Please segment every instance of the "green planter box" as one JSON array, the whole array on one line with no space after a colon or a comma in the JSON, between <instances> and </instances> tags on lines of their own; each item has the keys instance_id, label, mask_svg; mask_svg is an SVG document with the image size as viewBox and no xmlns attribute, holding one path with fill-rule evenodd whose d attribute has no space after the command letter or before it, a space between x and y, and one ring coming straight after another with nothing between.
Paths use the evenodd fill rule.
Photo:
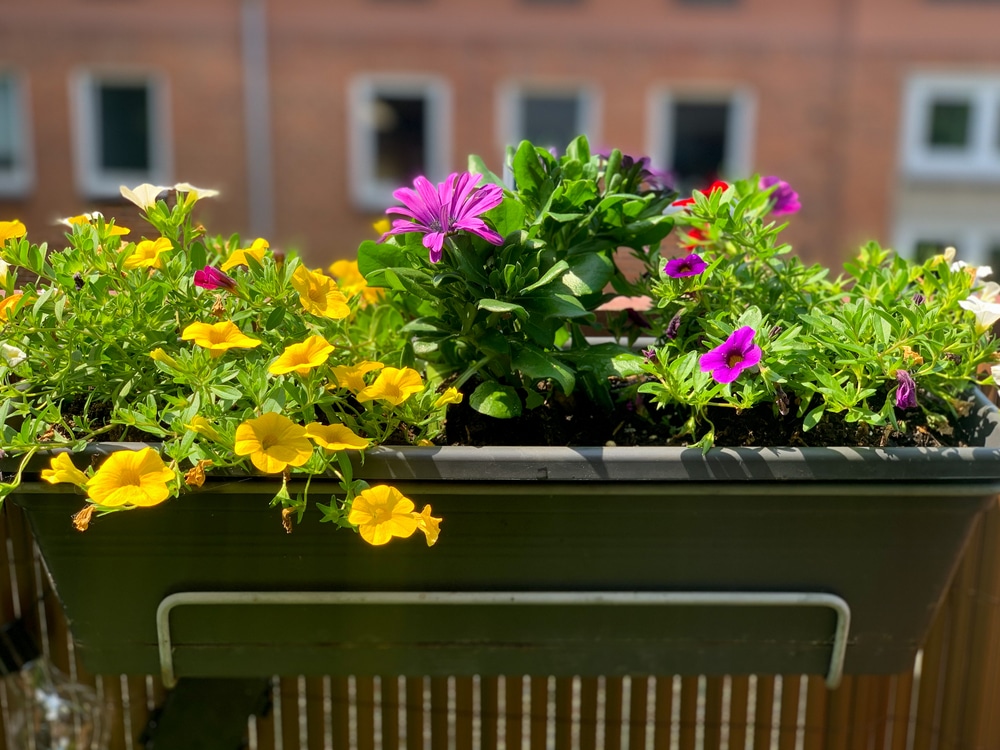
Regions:
<instances>
[{"instance_id":1,"label":"green planter box","mask_svg":"<svg viewBox=\"0 0 1000 750\"><path fill-rule=\"evenodd\" d=\"M73 530L69 517L81 501L61 488L31 484L12 499L26 510L87 668L96 672L155 673L165 666L169 677L258 676L273 674L477 674L794 673L826 674L835 684L843 631L848 673L893 673L909 668L942 598L976 518L1000 489L1000 433L996 410L983 408L980 447L957 449L714 449L708 452L667 448L382 448L371 452L358 472L374 483L385 480L444 519L440 541L430 550L418 536L374 550L351 532L339 531L308 517L288 535L268 502L277 484L264 478L217 480L198 492L150 509L99 519L84 535Z\"/></svg>"}]
</instances>

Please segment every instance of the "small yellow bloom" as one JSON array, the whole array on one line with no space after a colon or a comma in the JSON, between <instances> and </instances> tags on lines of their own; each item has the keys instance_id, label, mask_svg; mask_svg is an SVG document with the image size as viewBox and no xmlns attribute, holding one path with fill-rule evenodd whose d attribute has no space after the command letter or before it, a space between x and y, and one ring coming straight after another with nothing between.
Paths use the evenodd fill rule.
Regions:
<instances>
[{"instance_id":1,"label":"small yellow bloom","mask_svg":"<svg viewBox=\"0 0 1000 750\"><path fill-rule=\"evenodd\" d=\"M247 258L252 258L259 263L262 263L267 250L269 249L269 242L261 237L254 240L249 248L235 250L225 262L221 265L220 270L227 271L238 266L243 266L250 267Z\"/></svg>"},{"instance_id":2,"label":"small yellow bloom","mask_svg":"<svg viewBox=\"0 0 1000 750\"><path fill-rule=\"evenodd\" d=\"M180 365L174 358L169 355L161 348L157 348L151 351L149 356L155 361L160 362L174 369L179 369Z\"/></svg>"},{"instance_id":3,"label":"small yellow bloom","mask_svg":"<svg viewBox=\"0 0 1000 750\"><path fill-rule=\"evenodd\" d=\"M360 437L344 425L338 424L327 425L318 423L311 423L306 425L306 435L327 451L352 450L361 450L369 446L370 440Z\"/></svg>"},{"instance_id":4,"label":"small yellow bloom","mask_svg":"<svg viewBox=\"0 0 1000 750\"><path fill-rule=\"evenodd\" d=\"M384 217L372 223L373 228L379 235L383 235L391 229L391 223L389 219Z\"/></svg>"},{"instance_id":5,"label":"small yellow bloom","mask_svg":"<svg viewBox=\"0 0 1000 750\"><path fill-rule=\"evenodd\" d=\"M144 507L156 505L167 499L171 492L166 484L174 479L176 473L166 466L157 452L148 447L137 451L118 451L110 455L87 483L88 495L94 503L109 507L133 506Z\"/></svg>"},{"instance_id":6,"label":"small yellow bloom","mask_svg":"<svg viewBox=\"0 0 1000 750\"><path fill-rule=\"evenodd\" d=\"M417 529L418 523L413 514L414 503L391 486L375 486L361 491L353 501L348 520L351 524L357 525L363 539L373 545L384 545L394 536L404 538L411 536Z\"/></svg>"},{"instance_id":7,"label":"small yellow bloom","mask_svg":"<svg viewBox=\"0 0 1000 750\"><path fill-rule=\"evenodd\" d=\"M201 346L209 350L213 358L221 356L230 348L252 348L260 345L262 341L246 336L232 321L222 321L214 324L195 322L186 327L182 333L182 340L193 340L196 345Z\"/></svg>"},{"instance_id":8,"label":"small yellow bloom","mask_svg":"<svg viewBox=\"0 0 1000 750\"><path fill-rule=\"evenodd\" d=\"M26 233L26 226L20 221L15 219L10 221L0 221L0 244L4 243L9 239L15 239L23 237Z\"/></svg>"},{"instance_id":9,"label":"small yellow bloom","mask_svg":"<svg viewBox=\"0 0 1000 750\"><path fill-rule=\"evenodd\" d=\"M291 285L299 294L300 303L306 311L317 316L335 319L341 319L350 315L350 308L347 304L347 298L338 288L334 281L320 272L312 272L303 266L298 266L292 276Z\"/></svg>"},{"instance_id":10,"label":"small yellow bloom","mask_svg":"<svg viewBox=\"0 0 1000 750\"><path fill-rule=\"evenodd\" d=\"M274 375L285 374L291 372L295 372L300 375L306 375L308 371L325 363L334 349L334 348L323 336L315 335L309 337L303 342L288 346L274 363L270 365L268 372Z\"/></svg>"},{"instance_id":11,"label":"small yellow bloom","mask_svg":"<svg viewBox=\"0 0 1000 750\"><path fill-rule=\"evenodd\" d=\"M386 366L382 363L365 360L357 364L348 366L336 366L332 369L339 386L357 392L363 390L367 385L364 380L364 376L367 372L379 370Z\"/></svg>"},{"instance_id":12,"label":"small yellow bloom","mask_svg":"<svg viewBox=\"0 0 1000 750\"><path fill-rule=\"evenodd\" d=\"M457 388L449 387L437 399L434 404L434 408L439 408L451 404L457 404L461 403L463 399L463 395Z\"/></svg>"},{"instance_id":13,"label":"small yellow bloom","mask_svg":"<svg viewBox=\"0 0 1000 750\"><path fill-rule=\"evenodd\" d=\"M159 256L163 253L173 249L171 241L165 237L161 237L155 240L142 240L136 246L132 254L126 258L123 264L123 270L130 270L138 268L163 268L163 261Z\"/></svg>"},{"instance_id":14,"label":"small yellow bloom","mask_svg":"<svg viewBox=\"0 0 1000 750\"><path fill-rule=\"evenodd\" d=\"M439 528L440 524L443 519L431 516L432 509L430 503L424 507L420 513L413 513L413 516L417 522L417 528L425 534L428 546L433 546L436 542L440 532Z\"/></svg>"},{"instance_id":15,"label":"small yellow bloom","mask_svg":"<svg viewBox=\"0 0 1000 750\"><path fill-rule=\"evenodd\" d=\"M86 474L77 468L73 463L70 454L63 452L53 456L50 460L50 468L42 470L41 479L52 484L61 483L70 483L83 487L89 480Z\"/></svg>"},{"instance_id":16,"label":"small yellow bloom","mask_svg":"<svg viewBox=\"0 0 1000 750\"><path fill-rule=\"evenodd\" d=\"M195 466L186 472L184 476L185 485L202 488L206 480L206 468L212 465L214 461L202 459L198 461Z\"/></svg>"},{"instance_id":17,"label":"small yellow bloom","mask_svg":"<svg viewBox=\"0 0 1000 750\"><path fill-rule=\"evenodd\" d=\"M382 289L368 286L366 279L360 272L356 261L338 260L327 269L335 279L340 289L348 298L360 294L362 305L380 300L384 293Z\"/></svg>"},{"instance_id":18,"label":"small yellow bloom","mask_svg":"<svg viewBox=\"0 0 1000 750\"><path fill-rule=\"evenodd\" d=\"M6 321L11 313L13 308L17 305L24 296L21 292L15 292L0 299L0 321Z\"/></svg>"},{"instance_id":19,"label":"small yellow bloom","mask_svg":"<svg viewBox=\"0 0 1000 750\"><path fill-rule=\"evenodd\" d=\"M221 435L207 419L199 415L195 415L189 424L185 424L184 427L219 443L225 443Z\"/></svg>"},{"instance_id":20,"label":"small yellow bloom","mask_svg":"<svg viewBox=\"0 0 1000 750\"><path fill-rule=\"evenodd\" d=\"M357 400L363 402L374 400L385 401L395 406L400 405L412 395L422 390L425 386L418 371L408 368L395 368L387 367L381 371L374 383L361 390L357 395Z\"/></svg>"},{"instance_id":21,"label":"small yellow bloom","mask_svg":"<svg viewBox=\"0 0 1000 750\"><path fill-rule=\"evenodd\" d=\"M282 471L288 466L300 466L306 463L312 455L313 447L306 436L306 429L283 415L273 412L268 412L257 418L245 421L236 429L234 452L240 456L249 455L254 466L264 473L277 473Z\"/></svg>"},{"instance_id":22,"label":"small yellow bloom","mask_svg":"<svg viewBox=\"0 0 1000 750\"><path fill-rule=\"evenodd\" d=\"M123 197L147 212L156 205L157 197L163 192L170 188L163 186L153 185L149 183L144 183L131 190L125 186L120 186L120 192Z\"/></svg>"},{"instance_id":23,"label":"small yellow bloom","mask_svg":"<svg viewBox=\"0 0 1000 750\"><path fill-rule=\"evenodd\" d=\"M92 212L60 219L59 223L72 227L80 225L92 226L95 221L104 217L100 212ZM105 235L109 237L123 236L130 233L130 229L109 223L105 223Z\"/></svg>"}]
</instances>

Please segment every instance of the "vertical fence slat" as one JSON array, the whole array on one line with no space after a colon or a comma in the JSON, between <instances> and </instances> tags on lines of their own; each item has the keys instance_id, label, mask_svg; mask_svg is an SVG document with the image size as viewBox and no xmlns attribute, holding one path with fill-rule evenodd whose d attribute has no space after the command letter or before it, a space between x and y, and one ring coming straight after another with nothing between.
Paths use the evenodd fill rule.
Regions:
<instances>
[{"instance_id":1,"label":"vertical fence slat","mask_svg":"<svg viewBox=\"0 0 1000 750\"><path fill-rule=\"evenodd\" d=\"M431 735L431 750L448 750L449 745L448 698L448 677L431 677L431 702L430 713Z\"/></svg>"},{"instance_id":2,"label":"vertical fence slat","mask_svg":"<svg viewBox=\"0 0 1000 750\"><path fill-rule=\"evenodd\" d=\"M704 750L721 750L723 719L723 694L725 677L710 676L706 678L705 686L704 713L703 725L704 729L704 735L703 746Z\"/></svg>"},{"instance_id":3,"label":"vertical fence slat","mask_svg":"<svg viewBox=\"0 0 1000 750\"><path fill-rule=\"evenodd\" d=\"M265 716L261 717L257 717L255 725L256 729L257 745L256 743L257 750L274 750L275 746L275 738L274 715L273 710L269 710Z\"/></svg>"},{"instance_id":4,"label":"vertical fence slat","mask_svg":"<svg viewBox=\"0 0 1000 750\"><path fill-rule=\"evenodd\" d=\"M356 676L355 681L355 707L357 746L358 750L375 750L375 702L374 679L369 676Z\"/></svg>"},{"instance_id":5,"label":"vertical fence slat","mask_svg":"<svg viewBox=\"0 0 1000 750\"><path fill-rule=\"evenodd\" d=\"M331 725L331 736L333 747L337 749L350 747L350 696L349 679L345 677L330 677Z\"/></svg>"},{"instance_id":6,"label":"vertical fence slat","mask_svg":"<svg viewBox=\"0 0 1000 750\"><path fill-rule=\"evenodd\" d=\"M605 681L605 708L604 731L604 750L621 750L621 735L623 712L623 677L606 676Z\"/></svg>"},{"instance_id":7,"label":"vertical fence slat","mask_svg":"<svg viewBox=\"0 0 1000 750\"><path fill-rule=\"evenodd\" d=\"M12 567L7 554L7 509L11 503L0 504L0 567L0 607L0 617L3 623L10 621L14 618L14 607L10 577ZM7 727L5 722L6 716L4 712L0 711L0 750L6 750L7 745L6 740Z\"/></svg>"},{"instance_id":8,"label":"vertical fence slat","mask_svg":"<svg viewBox=\"0 0 1000 750\"><path fill-rule=\"evenodd\" d=\"M728 727L729 733L728 746L730 750L744 750L746 743L748 724L749 676L745 675L738 675L730 677L730 696L728 718Z\"/></svg>"},{"instance_id":9,"label":"vertical fence slat","mask_svg":"<svg viewBox=\"0 0 1000 750\"><path fill-rule=\"evenodd\" d=\"M912 671L897 675L894 679L895 684L891 712L889 719L891 740L887 750L906 750L908 746L910 715L910 709L912 697L913 677Z\"/></svg>"},{"instance_id":10,"label":"vertical fence slat","mask_svg":"<svg viewBox=\"0 0 1000 750\"><path fill-rule=\"evenodd\" d=\"M534 676L529 679L530 691L529 738L531 750L547 750L547 720L548 698L548 678L543 676Z\"/></svg>"},{"instance_id":11,"label":"vertical fence slat","mask_svg":"<svg viewBox=\"0 0 1000 750\"><path fill-rule=\"evenodd\" d=\"M327 698L324 688L324 679L320 677L307 677L305 681L306 716L306 730L308 746L308 750L325 750L326 744L326 715L324 704ZM395 750L394 744L391 749Z\"/></svg>"},{"instance_id":12,"label":"vertical fence slat","mask_svg":"<svg viewBox=\"0 0 1000 750\"><path fill-rule=\"evenodd\" d=\"M406 739L405 743L407 750L423 750L425 728L424 721L424 677L407 677L405 681L405 695ZM338 750L347 745L340 745L335 742L334 749Z\"/></svg>"},{"instance_id":13,"label":"vertical fence slat","mask_svg":"<svg viewBox=\"0 0 1000 750\"><path fill-rule=\"evenodd\" d=\"M871 714L871 682L868 676L855 676L854 683L854 691L850 721L850 736L849 747L853 750L868 750L870 744Z\"/></svg>"},{"instance_id":14,"label":"vertical fence slat","mask_svg":"<svg viewBox=\"0 0 1000 750\"><path fill-rule=\"evenodd\" d=\"M573 704L573 678L559 676L556 680L555 693L555 750L570 750L572 744Z\"/></svg>"},{"instance_id":15,"label":"vertical fence slat","mask_svg":"<svg viewBox=\"0 0 1000 750\"><path fill-rule=\"evenodd\" d=\"M381 694L381 749L386 750L399 750L399 712L400 706L399 681L396 675L383 675L380 680L381 684L380 690Z\"/></svg>"},{"instance_id":16,"label":"vertical fence slat","mask_svg":"<svg viewBox=\"0 0 1000 750\"><path fill-rule=\"evenodd\" d=\"M756 682L756 694L754 714L753 750L770 750L773 725L773 707L775 696L775 676L763 675L758 675Z\"/></svg>"},{"instance_id":17,"label":"vertical fence slat","mask_svg":"<svg viewBox=\"0 0 1000 750\"><path fill-rule=\"evenodd\" d=\"M499 692L498 687L498 677L480 677L480 711L481 715L480 724L481 728L480 733L482 750L498 750L498 724L499 720L498 707Z\"/></svg>"},{"instance_id":18,"label":"vertical fence slat","mask_svg":"<svg viewBox=\"0 0 1000 750\"><path fill-rule=\"evenodd\" d=\"M521 750L523 735L522 725L523 719L523 678L519 675L507 675L505 679L505 692L506 718L505 727L506 749L511 750Z\"/></svg>"},{"instance_id":19,"label":"vertical fence slat","mask_svg":"<svg viewBox=\"0 0 1000 750\"><path fill-rule=\"evenodd\" d=\"M679 713L679 750L695 750L696 744L698 696L698 676L682 676L681 683Z\"/></svg>"},{"instance_id":20,"label":"vertical fence slat","mask_svg":"<svg viewBox=\"0 0 1000 750\"><path fill-rule=\"evenodd\" d=\"M850 737L850 724L854 691L854 677L850 675L845 675L837 689L827 692L826 718L826 741L825 750L847 750Z\"/></svg>"},{"instance_id":21,"label":"vertical fence slat","mask_svg":"<svg viewBox=\"0 0 1000 750\"><path fill-rule=\"evenodd\" d=\"M631 681L631 688L629 710L628 748L645 748L647 741L647 730L648 714L647 705L649 678L642 676L632 676Z\"/></svg>"},{"instance_id":22,"label":"vertical fence slat","mask_svg":"<svg viewBox=\"0 0 1000 750\"><path fill-rule=\"evenodd\" d=\"M581 677L580 682L580 708L579 731L579 742L580 750L596 750L598 696L598 679L594 677Z\"/></svg>"},{"instance_id":23,"label":"vertical fence slat","mask_svg":"<svg viewBox=\"0 0 1000 750\"><path fill-rule=\"evenodd\" d=\"M471 676L460 676L455 678L455 750L472 750L473 744L473 710L474 706L473 695L473 680Z\"/></svg>"},{"instance_id":24,"label":"vertical fence slat","mask_svg":"<svg viewBox=\"0 0 1000 750\"><path fill-rule=\"evenodd\" d=\"M871 722L871 739L870 750L887 750L886 739L887 731L890 721L890 712L889 705L893 684L893 677L886 675L876 675L871 677L872 687Z\"/></svg>"},{"instance_id":25,"label":"vertical fence slat","mask_svg":"<svg viewBox=\"0 0 1000 750\"><path fill-rule=\"evenodd\" d=\"M935 743L938 730L938 702L943 659L950 615L949 609L946 604L939 612L931 629L923 650L917 700L917 707L913 730L914 734L912 750L931 750Z\"/></svg>"},{"instance_id":26,"label":"vertical fence slat","mask_svg":"<svg viewBox=\"0 0 1000 750\"><path fill-rule=\"evenodd\" d=\"M806 705L803 738L803 750L824 750L826 729L828 690L822 677L809 675L806 679Z\"/></svg>"},{"instance_id":27,"label":"vertical fence slat","mask_svg":"<svg viewBox=\"0 0 1000 750\"><path fill-rule=\"evenodd\" d=\"M124 728L121 694L120 678L116 675L112 676L105 675L98 677L105 700L113 706L115 714L112 718L110 724L111 731L110 733L109 750L126 750L131 744L130 739L126 739Z\"/></svg>"},{"instance_id":28,"label":"vertical fence slat","mask_svg":"<svg viewBox=\"0 0 1000 750\"><path fill-rule=\"evenodd\" d=\"M653 744L654 750L671 750L673 699L673 677L669 675L657 675L654 691L654 714L655 718ZM585 749L581 745L581 750Z\"/></svg>"},{"instance_id":29,"label":"vertical fence slat","mask_svg":"<svg viewBox=\"0 0 1000 750\"><path fill-rule=\"evenodd\" d=\"M778 750L795 750L797 739L799 703L801 687L801 675L783 675L779 714Z\"/></svg>"}]
</instances>

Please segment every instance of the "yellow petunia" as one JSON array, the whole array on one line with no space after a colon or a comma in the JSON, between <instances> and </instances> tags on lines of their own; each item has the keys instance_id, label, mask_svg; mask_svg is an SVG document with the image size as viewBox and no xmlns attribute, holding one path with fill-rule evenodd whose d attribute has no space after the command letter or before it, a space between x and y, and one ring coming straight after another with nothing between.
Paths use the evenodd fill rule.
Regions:
<instances>
[{"instance_id":1,"label":"yellow petunia","mask_svg":"<svg viewBox=\"0 0 1000 750\"><path fill-rule=\"evenodd\" d=\"M268 369L269 374L277 375L295 372L300 375L306 375L308 371L325 363L334 349L333 345L320 335L309 336L304 342L289 345Z\"/></svg>"},{"instance_id":2,"label":"yellow petunia","mask_svg":"<svg viewBox=\"0 0 1000 750\"><path fill-rule=\"evenodd\" d=\"M363 539L373 545L384 545L394 536L404 538L411 536L417 529L418 523L413 514L414 503L391 486L376 486L361 491L353 501L348 520L351 524L357 525Z\"/></svg>"},{"instance_id":3,"label":"yellow petunia","mask_svg":"<svg viewBox=\"0 0 1000 750\"><path fill-rule=\"evenodd\" d=\"M173 369L179 369L180 366L176 359L175 359L168 354L161 348L156 348L150 352L150 356L153 360L161 363Z\"/></svg>"},{"instance_id":4,"label":"yellow petunia","mask_svg":"<svg viewBox=\"0 0 1000 750\"><path fill-rule=\"evenodd\" d=\"M328 451L351 450L361 450L367 447L371 441L356 434L345 425L337 424L328 425L317 423L309 423L305 428L307 437L311 438L318 445Z\"/></svg>"},{"instance_id":5,"label":"yellow petunia","mask_svg":"<svg viewBox=\"0 0 1000 750\"><path fill-rule=\"evenodd\" d=\"M385 367L384 363L369 361L366 360L354 365L336 366L332 368L334 376L337 381L339 386L357 392L363 390L367 385L364 379L364 375L369 372L381 369Z\"/></svg>"},{"instance_id":6,"label":"yellow petunia","mask_svg":"<svg viewBox=\"0 0 1000 750\"><path fill-rule=\"evenodd\" d=\"M50 458L50 468L42 470L41 479L52 484L61 483L70 483L83 487L89 480L88 476L75 466L69 453L62 452Z\"/></svg>"},{"instance_id":7,"label":"yellow petunia","mask_svg":"<svg viewBox=\"0 0 1000 750\"><path fill-rule=\"evenodd\" d=\"M350 315L350 308L347 303L347 298L338 288L334 280L319 272L312 272L303 266L298 266L292 276L291 285L299 294L300 303L306 311L317 316L335 319L341 319Z\"/></svg>"},{"instance_id":8,"label":"yellow petunia","mask_svg":"<svg viewBox=\"0 0 1000 750\"><path fill-rule=\"evenodd\" d=\"M235 250L225 262L221 265L220 270L227 271L238 266L242 266L249 267L248 258L252 258L259 263L262 263L267 250L269 249L269 242L261 237L254 240L249 248Z\"/></svg>"},{"instance_id":9,"label":"yellow petunia","mask_svg":"<svg viewBox=\"0 0 1000 750\"><path fill-rule=\"evenodd\" d=\"M306 435L305 428L279 413L269 412L257 418L245 421L236 429L234 451L239 456L249 455L255 467L264 473L279 473L289 466L300 466L306 463L312 455L313 447Z\"/></svg>"},{"instance_id":10,"label":"yellow petunia","mask_svg":"<svg viewBox=\"0 0 1000 750\"><path fill-rule=\"evenodd\" d=\"M193 431L214 441L221 443L225 442L221 435L207 419L199 415L195 415L189 424L183 425L187 429Z\"/></svg>"},{"instance_id":11,"label":"yellow petunia","mask_svg":"<svg viewBox=\"0 0 1000 750\"><path fill-rule=\"evenodd\" d=\"M439 408L451 404L457 404L461 403L463 399L463 395L457 388L449 387L437 398L434 404L434 408Z\"/></svg>"},{"instance_id":12,"label":"yellow petunia","mask_svg":"<svg viewBox=\"0 0 1000 750\"><path fill-rule=\"evenodd\" d=\"M15 219L10 221L0 221L0 244L4 243L9 239L15 239L23 237L26 233L26 226L20 221Z\"/></svg>"},{"instance_id":13,"label":"yellow petunia","mask_svg":"<svg viewBox=\"0 0 1000 750\"><path fill-rule=\"evenodd\" d=\"M413 516L417 522L417 528L425 534L428 547L432 546L437 542L440 531L439 526L443 519L431 516L432 509L430 503L424 507L420 513L413 513Z\"/></svg>"},{"instance_id":14,"label":"yellow petunia","mask_svg":"<svg viewBox=\"0 0 1000 750\"><path fill-rule=\"evenodd\" d=\"M160 194L169 189L168 187L155 185L148 183L143 183L132 189L120 185L120 192L122 196L143 210L147 212L156 205L157 198Z\"/></svg>"},{"instance_id":15,"label":"yellow petunia","mask_svg":"<svg viewBox=\"0 0 1000 750\"><path fill-rule=\"evenodd\" d=\"M100 212L92 212L60 219L59 223L72 227L77 226L92 226L95 221L104 217ZM104 224L104 234L108 237L124 236L130 233L130 229L109 223Z\"/></svg>"},{"instance_id":16,"label":"yellow petunia","mask_svg":"<svg viewBox=\"0 0 1000 750\"><path fill-rule=\"evenodd\" d=\"M353 297L360 294L362 305L379 301L384 293L382 289L369 286L366 279L360 272L356 261L338 260L328 268L330 274L334 277L339 288L348 297Z\"/></svg>"},{"instance_id":17,"label":"yellow petunia","mask_svg":"<svg viewBox=\"0 0 1000 750\"><path fill-rule=\"evenodd\" d=\"M18 304L23 297L22 292L15 292L0 299L0 321L6 321L11 313L13 308Z\"/></svg>"},{"instance_id":18,"label":"yellow petunia","mask_svg":"<svg viewBox=\"0 0 1000 750\"><path fill-rule=\"evenodd\" d=\"M262 341L246 336L232 321L222 321L214 324L197 322L191 324L184 329L181 338L185 340L193 340L195 344L209 350L213 358L221 356L230 348L252 348L260 345Z\"/></svg>"},{"instance_id":19,"label":"yellow petunia","mask_svg":"<svg viewBox=\"0 0 1000 750\"><path fill-rule=\"evenodd\" d=\"M361 390L357 395L357 401L362 402L374 400L385 401L395 406L400 405L412 395L422 390L425 386L418 371L408 368L395 368L387 367L381 371L375 382Z\"/></svg>"},{"instance_id":20,"label":"yellow petunia","mask_svg":"<svg viewBox=\"0 0 1000 750\"><path fill-rule=\"evenodd\" d=\"M171 241L165 237L161 237L155 240L142 240L137 244L133 253L126 258L123 264L123 270L130 270L140 268L155 268L159 269L163 267L163 262L159 255L173 249Z\"/></svg>"},{"instance_id":21,"label":"yellow petunia","mask_svg":"<svg viewBox=\"0 0 1000 750\"><path fill-rule=\"evenodd\" d=\"M383 235L391 229L391 223L389 219L384 217L373 222L373 228L379 235Z\"/></svg>"},{"instance_id":22,"label":"yellow petunia","mask_svg":"<svg viewBox=\"0 0 1000 750\"><path fill-rule=\"evenodd\" d=\"M109 507L146 507L159 504L170 496L170 488L166 485L174 479L176 473L166 466L157 451L147 447L137 451L117 451L109 456L86 485L90 499L98 505Z\"/></svg>"}]
</instances>

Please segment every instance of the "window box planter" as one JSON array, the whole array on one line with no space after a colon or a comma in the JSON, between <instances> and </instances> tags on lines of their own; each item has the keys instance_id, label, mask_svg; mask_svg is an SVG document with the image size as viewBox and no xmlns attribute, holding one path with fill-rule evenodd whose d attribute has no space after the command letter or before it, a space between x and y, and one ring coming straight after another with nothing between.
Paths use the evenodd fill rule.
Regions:
<instances>
[{"instance_id":1,"label":"window box planter","mask_svg":"<svg viewBox=\"0 0 1000 750\"><path fill-rule=\"evenodd\" d=\"M894 673L910 667L977 517L1000 490L1000 423L996 410L983 401L978 434L982 447L934 449L792 448L686 449L664 448L381 448L371 451L357 471L373 483L386 480L445 519L441 541L431 551L415 538L374 550L360 539L307 519L287 535L268 502L276 483L258 476L215 480L196 493L151 509L103 518L82 535L69 524L80 499L61 487L29 482L11 499L26 511L87 668L96 672L151 673L164 669L168 684L178 677L245 677L275 674L454 674L813 673L837 683L841 645L847 645L842 667L849 673Z\"/></svg>"}]
</instances>

